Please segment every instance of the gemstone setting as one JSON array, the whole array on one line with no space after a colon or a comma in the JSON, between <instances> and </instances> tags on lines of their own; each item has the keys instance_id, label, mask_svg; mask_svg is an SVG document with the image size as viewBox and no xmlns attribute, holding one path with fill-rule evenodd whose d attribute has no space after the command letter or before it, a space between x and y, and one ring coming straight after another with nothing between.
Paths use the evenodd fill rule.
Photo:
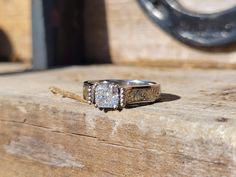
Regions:
<instances>
[{"instance_id":1,"label":"gemstone setting","mask_svg":"<svg viewBox=\"0 0 236 177\"><path fill-rule=\"evenodd\" d=\"M111 109L118 108L120 103L120 100L119 87L118 87L113 83L109 83L105 81L101 83L97 84L94 90L95 94L94 99L95 97L95 103L98 108L105 109Z\"/></svg>"}]
</instances>

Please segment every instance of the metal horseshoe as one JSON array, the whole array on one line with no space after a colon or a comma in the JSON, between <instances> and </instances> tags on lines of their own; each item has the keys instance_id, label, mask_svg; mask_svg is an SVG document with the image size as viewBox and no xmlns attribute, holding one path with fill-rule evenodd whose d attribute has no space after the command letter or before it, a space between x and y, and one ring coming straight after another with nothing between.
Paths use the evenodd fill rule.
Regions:
<instances>
[{"instance_id":1,"label":"metal horseshoe","mask_svg":"<svg viewBox=\"0 0 236 177\"><path fill-rule=\"evenodd\" d=\"M208 14L201 14L188 10L175 0L138 0L144 10L153 21L157 24L165 31L174 37L183 42L187 44L192 46L203 47L216 47L221 46L232 43L236 41L236 7L231 8L227 10L220 12Z\"/></svg>"}]
</instances>

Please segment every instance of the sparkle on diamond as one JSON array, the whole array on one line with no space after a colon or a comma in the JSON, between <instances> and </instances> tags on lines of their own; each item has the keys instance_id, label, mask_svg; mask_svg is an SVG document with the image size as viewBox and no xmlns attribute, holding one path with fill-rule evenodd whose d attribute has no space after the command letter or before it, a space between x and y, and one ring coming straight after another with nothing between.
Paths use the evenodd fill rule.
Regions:
<instances>
[{"instance_id":1,"label":"sparkle on diamond","mask_svg":"<svg viewBox=\"0 0 236 177\"><path fill-rule=\"evenodd\" d=\"M119 105L119 89L114 87L112 87L112 85L108 83L99 83L95 89L95 102L98 106L100 108L112 108Z\"/></svg>"}]
</instances>

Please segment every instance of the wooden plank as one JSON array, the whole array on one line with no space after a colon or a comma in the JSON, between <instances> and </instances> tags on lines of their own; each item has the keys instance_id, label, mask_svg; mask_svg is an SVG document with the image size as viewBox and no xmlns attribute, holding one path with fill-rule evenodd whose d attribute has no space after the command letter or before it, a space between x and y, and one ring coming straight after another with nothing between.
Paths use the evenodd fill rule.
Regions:
<instances>
[{"instance_id":1,"label":"wooden plank","mask_svg":"<svg viewBox=\"0 0 236 177\"><path fill-rule=\"evenodd\" d=\"M164 32L154 24L150 20L139 7L136 0L123 0L121 1L105 0L107 21L108 41L110 48L110 54L112 62L120 64L143 65L147 65L151 66L155 65L160 66L191 67L220 68L236 68L236 57L235 46L217 49L198 49L187 46L175 40ZM98 16L93 15L93 13L89 13L88 16L98 23L103 23ZM200 9L205 3L198 3L198 1L189 2L193 7L198 6ZM86 52L89 54L94 53L100 50L100 47L95 47ZM96 35L91 34L90 38L97 40ZM215 8L220 7L220 4L215 3ZM223 1L230 6L232 3ZM203 7L210 10L210 7ZM108 55L105 52L104 57ZM210 0L206 2L211 2Z\"/></svg>"},{"instance_id":2,"label":"wooden plank","mask_svg":"<svg viewBox=\"0 0 236 177\"><path fill-rule=\"evenodd\" d=\"M13 65L13 63L9 64L8 62L1 62L0 65L0 76L3 75L8 75L13 74L22 73L26 71L30 71L31 67L31 65L27 64L14 63Z\"/></svg>"},{"instance_id":3,"label":"wooden plank","mask_svg":"<svg viewBox=\"0 0 236 177\"><path fill-rule=\"evenodd\" d=\"M17 1L19 0L0 0L0 56L4 56L6 61L7 60L22 60L26 62L30 62L32 57L32 48L31 25L31 0ZM5 40L2 39L2 36L5 36ZM7 46L7 50L1 50L5 48L6 48Z\"/></svg>"},{"instance_id":4,"label":"wooden plank","mask_svg":"<svg viewBox=\"0 0 236 177\"><path fill-rule=\"evenodd\" d=\"M11 177L28 177L55 176L59 177L66 176L173 176L225 176L230 177L236 176L236 79L234 70L202 70L198 69L190 70L177 69L173 70L144 67L106 66L74 67L41 72L7 76L0 76L0 176ZM145 79L157 81L162 84L163 93L161 102L151 105L120 111L102 112L92 106L69 99L58 97L49 92L49 86L55 86L82 95L82 81L89 79L102 79L108 78Z\"/></svg>"}]
</instances>

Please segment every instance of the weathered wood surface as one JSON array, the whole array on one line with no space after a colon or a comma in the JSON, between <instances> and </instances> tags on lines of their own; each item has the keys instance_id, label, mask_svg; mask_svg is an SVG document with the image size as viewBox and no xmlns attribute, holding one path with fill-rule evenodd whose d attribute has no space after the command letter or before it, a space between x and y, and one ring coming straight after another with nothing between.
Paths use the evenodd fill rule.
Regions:
<instances>
[{"instance_id":1,"label":"weathered wood surface","mask_svg":"<svg viewBox=\"0 0 236 177\"><path fill-rule=\"evenodd\" d=\"M9 62L0 62L0 76L3 75L7 75L20 73L25 71L29 71L32 68L30 64L14 63L9 64Z\"/></svg>"},{"instance_id":2,"label":"weathered wood surface","mask_svg":"<svg viewBox=\"0 0 236 177\"><path fill-rule=\"evenodd\" d=\"M32 56L32 51L31 22L31 1L29 0L25 0L21 1L17 0L0 0L0 56L3 55L7 55L7 58L8 56L10 60L22 60L28 62L31 60ZM6 46L8 47L6 50ZM4 36L4 41L3 39ZM1 62L1 57L0 60Z\"/></svg>"},{"instance_id":3,"label":"weathered wood surface","mask_svg":"<svg viewBox=\"0 0 236 177\"><path fill-rule=\"evenodd\" d=\"M189 70L177 69L173 70L167 69L114 66L90 66L88 67L76 67L31 73L25 73L18 75L0 76L0 176L9 177L35 177L50 176L61 177L68 176L72 177L79 176L168 176L180 177L187 176L201 176L214 177L219 176L232 177L236 176L236 72L232 70ZM82 94L82 82L87 79L103 79L105 78L147 79L161 82L163 92L162 101L152 105L105 113L100 111L92 106L69 99L55 96L48 89L52 86Z\"/></svg>"}]
</instances>

